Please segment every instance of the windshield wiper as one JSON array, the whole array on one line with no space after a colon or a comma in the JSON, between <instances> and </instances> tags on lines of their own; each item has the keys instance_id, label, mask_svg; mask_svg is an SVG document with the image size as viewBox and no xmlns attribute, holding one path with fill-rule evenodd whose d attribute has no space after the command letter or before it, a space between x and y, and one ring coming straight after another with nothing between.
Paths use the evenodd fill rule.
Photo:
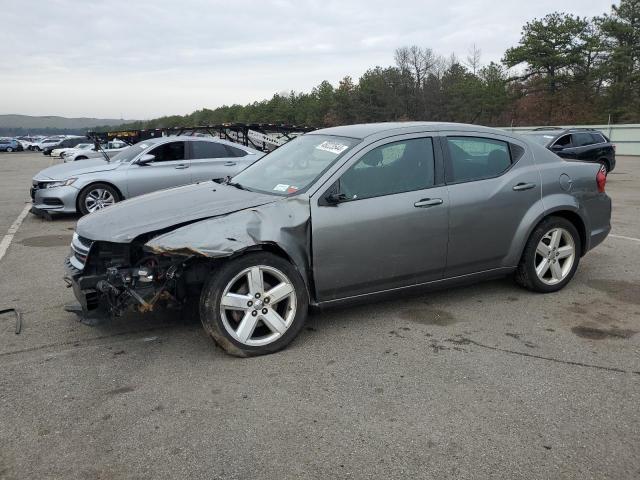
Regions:
<instances>
[{"instance_id":1,"label":"windshield wiper","mask_svg":"<svg viewBox=\"0 0 640 480\"><path fill-rule=\"evenodd\" d=\"M229 185L236 188L243 190L247 190L245 187L240 184L236 182L227 182L227 185Z\"/></svg>"}]
</instances>

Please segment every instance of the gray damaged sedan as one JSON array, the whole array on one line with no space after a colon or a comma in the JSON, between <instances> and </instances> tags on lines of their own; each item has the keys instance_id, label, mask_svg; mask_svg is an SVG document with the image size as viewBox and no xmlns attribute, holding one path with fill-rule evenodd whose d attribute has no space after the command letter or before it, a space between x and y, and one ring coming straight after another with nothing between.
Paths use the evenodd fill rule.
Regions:
<instances>
[{"instance_id":1,"label":"gray damaged sedan","mask_svg":"<svg viewBox=\"0 0 640 480\"><path fill-rule=\"evenodd\" d=\"M248 147L218 139L186 136L180 137L175 136L145 140L122 150L112 158L104 157L57 165L42 170L32 179L31 195L35 214L44 211L52 213L78 213L87 214L111 206L122 200L158 190L234 175L262 157L263 153Z\"/></svg>"},{"instance_id":2,"label":"gray damaged sedan","mask_svg":"<svg viewBox=\"0 0 640 480\"><path fill-rule=\"evenodd\" d=\"M564 287L573 277L581 257L604 240L610 230L611 201L605 192L606 174L598 165L566 161L524 137L480 126L433 123L391 123L336 127L308 133L275 150L225 183L206 182L145 195L80 219L76 228L66 278L79 301L78 312L87 319L118 315L131 308L145 313L164 303L183 305L198 301L202 325L220 347L232 355L247 356L272 353L288 345L303 327L310 306L326 306L418 289L449 286L512 274L520 285L537 292L554 292Z\"/></svg>"}]
</instances>

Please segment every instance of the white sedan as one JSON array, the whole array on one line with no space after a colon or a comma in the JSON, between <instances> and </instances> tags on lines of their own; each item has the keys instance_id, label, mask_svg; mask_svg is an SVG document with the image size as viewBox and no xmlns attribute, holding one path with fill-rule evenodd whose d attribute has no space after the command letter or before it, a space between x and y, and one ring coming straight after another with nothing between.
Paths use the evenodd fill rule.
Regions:
<instances>
[{"instance_id":1,"label":"white sedan","mask_svg":"<svg viewBox=\"0 0 640 480\"><path fill-rule=\"evenodd\" d=\"M74 151L64 155L64 161L69 162L94 158L104 158L104 152L111 158L129 146L127 143L119 140L114 140L102 145L100 150L96 150L93 145L88 149L78 151Z\"/></svg>"},{"instance_id":2,"label":"white sedan","mask_svg":"<svg viewBox=\"0 0 640 480\"><path fill-rule=\"evenodd\" d=\"M86 150L90 150L94 145L91 143L80 143L74 147L62 148L57 148L51 151L51 157L62 157L76 151Z\"/></svg>"}]
</instances>

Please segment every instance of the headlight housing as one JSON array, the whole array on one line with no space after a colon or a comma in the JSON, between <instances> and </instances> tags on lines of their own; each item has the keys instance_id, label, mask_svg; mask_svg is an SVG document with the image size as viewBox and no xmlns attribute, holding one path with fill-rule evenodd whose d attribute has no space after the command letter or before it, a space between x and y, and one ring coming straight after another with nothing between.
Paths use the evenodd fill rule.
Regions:
<instances>
[{"instance_id":1,"label":"headlight housing","mask_svg":"<svg viewBox=\"0 0 640 480\"><path fill-rule=\"evenodd\" d=\"M45 188L50 188L73 185L72 184L78 179L76 177L72 177L65 180L49 182L45 184Z\"/></svg>"}]
</instances>

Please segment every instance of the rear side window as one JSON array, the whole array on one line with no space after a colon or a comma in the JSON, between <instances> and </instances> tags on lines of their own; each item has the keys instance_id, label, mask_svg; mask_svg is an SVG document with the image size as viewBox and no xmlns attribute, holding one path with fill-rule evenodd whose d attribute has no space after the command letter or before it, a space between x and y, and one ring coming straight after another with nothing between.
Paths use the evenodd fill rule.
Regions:
<instances>
[{"instance_id":1,"label":"rear side window","mask_svg":"<svg viewBox=\"0 0 640 480\"><path fill-rule=\"evenodd\" d=\"M606 141L604 138L602 134L596 133L592 133L591 136L594 144L595 143L605 143Z\"/></svg>"},{"instance_id":2,"label":"rear side window","mask_svg":"<svg viewBox=\"0 0 640 480\"><path fill-rule=\"evenodd\" d=\"M219 143L213 142L196 141L191 143L192 147L192 158L195 159L221 158L225 158L231 156L228 152L224 145Z\"/></svg>"},{"instance_id":3,"label":"rear side window","mask_svg":"<svg viewBox=\"0 0 640 480\"><path fill-rule=\"evenodd\" d=\"M452 183L465 182L490 178L498 176L508 169L512 162L511 153L508 142L493 139L477 137L447 137L447 142L450 160L450 164L447 170L447 182Z\"/></svg>"},{"instance_id":4,"label":"rear side window","mask_svg":"<svg viewBox=\"0 0 640 480\"><path fill-rule=\"evenodd\" d=\"M578 147L590 145L594 143L592 135L588 133L573 133L572 136L572 144L574 147Z\"/></svg>"},{"instance_id":5,"label":"rear side window","mask_svg":"<svg viewBox=\"0 0 640 480\"><path fill-rule=\"evenodd\" d=\"M171 142L159 146L151 150L149 153L155 156L154 162L174 161L183 160L185 159L184 148L186 143L182 142Z\"/></svg>"},{"instance_id":6,"label":"rear side window","mask_svg":"<svg viewBox=\"0 0 640 480\"><path fill-rule=\"evenodd\" d=\"M241 149L229 146L230 145L225 145L226 149L230 152L230 156L235 157L242 157L247 155L248 153L245 151Z\"/></svg>"},{"instance_id":7,"label":"rear side window","mask_svg":"<svg viewBox=\"0 0 640 480\"><path fill-rule=\"evenodd\" d=\"M425 189L434 185L434 160L433 143L431 137L394 142L375 148L367 153L340 178L340 192L346 195L349 200L357 200Z\"/></svg>"}]
</instances>

